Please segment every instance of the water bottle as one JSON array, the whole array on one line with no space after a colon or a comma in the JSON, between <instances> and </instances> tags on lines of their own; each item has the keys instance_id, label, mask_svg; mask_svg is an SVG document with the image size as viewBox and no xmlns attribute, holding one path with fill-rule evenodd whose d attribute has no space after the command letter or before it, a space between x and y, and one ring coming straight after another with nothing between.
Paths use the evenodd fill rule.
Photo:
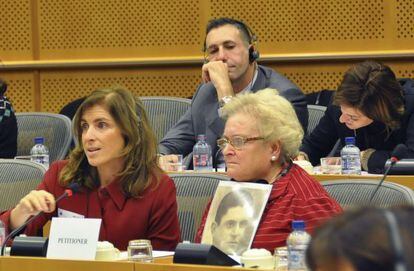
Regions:
<instances>
[{"instance_id":1,"label":"water bottle","mask_svg":"<svg viewBox=\"0 0 414 271\"><path fill-rule=\"evenodd\" d=\"M42 137L36 137L34 140L35 144L32 148L30 152L31 156L31 161L41 164L47 169L49 168L49 153L48 149L44 144L44 138Z\"/></svg>"},{"instance_id":2,"label":"water bottle","mask_svg":"<svg viewBox=\"0 0 414 271\"><path fill-rule=\"evenodd\" d=\"M2 246L4 241L5 241L6 233L6 231L4 223L0 220L0 249L1 247Z\"/></svg>"},{"instance_id":3,"label":"water bottle","mask_svg":"<svg viewBox=\"0 0 414 271\"><path fill-rule=\"evenodd\" d=\"M288 255L288 270L300 271L304 271L308 270L307 267L305 258L306 252L307 247L310 241L311 237L305 230L305 222L302 220L293 220L292 225L293 231L289 235L287 239Z\"/></svg>"},{"instance_id":4,"label":"water bottle","mask_svg":"<svg viewBox=\"0 0 414 271\"><path fill-rule=\"evenodd\" d=\"M194 171L212 171L212 155L211 148L207 142L206 141L206 136L203 134L201 134L197 136L197 143L194 145L193 150L193 163Z\"/></svg>"},{"instance_id":5,"label":"water bottle","mask_svg":"<svg viewBox=\"0 0 414 271\"><path fill-rule=\"evenodd\" d=\"M359 148L355 145L355 138L353 137L346 137L345 140L346 145L342 148L341 153L341 158L342 162L341 167L342 174L349 174L360 175L361 173L361 169L360 152Z\"/></svg>"}]
</instances>

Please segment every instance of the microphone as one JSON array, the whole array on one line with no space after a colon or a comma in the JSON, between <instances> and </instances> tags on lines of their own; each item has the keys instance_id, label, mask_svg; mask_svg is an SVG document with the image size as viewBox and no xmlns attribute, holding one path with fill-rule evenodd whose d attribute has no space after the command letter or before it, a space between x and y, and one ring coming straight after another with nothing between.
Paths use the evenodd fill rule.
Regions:
<instances>
[{"instance_id":1,"label":"microphone","mask_svg":"<svg viewBox=\"0 0 414 271\"><path fill-rule=\"evenodd\" d=\"M412 159L406 159L408 158L412 158L412 152L406 145L400 144L395 148L395 152L398 152L398 156L396 156L400 159L390 171L389 174L398 175L413 175L414 173L414 160ZM384 168L385 168L390 165L390 160L388 160L385 165Z\"/></svg>"},{"instance_id":2,"label":"microphone","mask_svg":"<svg viewBox=\"0 0 414 271\"><path fill-rule=\"evenodd\" d=\"M374 197L384 181L392 167L400 160L405 157L406 157L408 150L407 146L404 144L398 144L394 149L391 155L389 166L387 167L385 172L383 176L373 192L370 197L369 202L370 203L371 203Z\"/></svg>"},{"instance_id":3,"label":"microphone","mask_svg":"<svg viewBox=\"0 0 414 271\"><path fill-rule=\"evenodd\" d=\"M8 234L3 243L1 249L1 256L4 256L4 251L7 243L10 239L14 237L31 222L40 216L45 213L42 211L37 214L31 217L24 223L19 227L15 229L9 234ZM55 200L56 205L59 201L60 201L65 198L70 197L78 192L81 186L77 183L72 183L66 188L64 193Z\"/></svg>"},{"instance_id":4,"label":"microphone","mask_svg":"<svg viewBox=\"0 0 414 271\"><path fill-rule=\"evenodd\" d=\"M396 157L398 161L405 158L409 156L409 151L408 147L404 144L398 144L394 149L391 155L392 157Z\"/></svg>"}]
</instances>

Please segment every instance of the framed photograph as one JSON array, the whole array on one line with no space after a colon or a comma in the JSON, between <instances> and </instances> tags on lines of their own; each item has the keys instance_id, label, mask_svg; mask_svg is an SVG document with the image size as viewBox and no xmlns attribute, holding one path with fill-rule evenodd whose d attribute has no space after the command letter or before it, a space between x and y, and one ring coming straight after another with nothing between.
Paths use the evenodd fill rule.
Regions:
<instances>
[{"instance_id":1,"label":"framed photograph","mask_svg":"<svg viewBox=\"0 0 414 271\"><path fill-rule=\"evenodd\" d=\"M202 244L212 244L227 254L239 256L245 251L250 248L263 212L272 188L272 185L243 182L223 181L218 186L210 207L202 236Z\"/></svg>"}]
</instances>

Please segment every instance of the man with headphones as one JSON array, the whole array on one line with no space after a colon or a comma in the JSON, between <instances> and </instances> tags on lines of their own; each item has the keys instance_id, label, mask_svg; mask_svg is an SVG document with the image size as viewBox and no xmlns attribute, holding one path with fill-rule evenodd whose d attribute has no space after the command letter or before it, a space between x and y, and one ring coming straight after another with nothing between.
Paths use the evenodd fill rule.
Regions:
<instances>
[{"instance_id":1,"label":"man with headphones","mask_svg":"<svg viewBox=\"0 0 414 271\"><path fill-rule=\"evenodd\" d=\"M218 150L216 140L222 135L224 128L224 123L220 116L220 107L231 100L233 96L256 91L266 88L273 88L278 90L280 94L292 103L304 130L306 131L308 120L307 102L305 96L298 87L282 75L269 68L257 64L256 60L259 56L256 46L256 37L247 25L240 21L228 18L219 18L210 21L207 26L204 45L205 63L202 67L202 76L203 82L194 94L191 107L176 125L172 127L161 141L159 147L159 152L164 155L160 159L161 165L168 169L165 165L175 160L174 156L165 154L181 154L185 156L192 152L193 147L199 134L206 134L206 140L212 148L213 160L216 160Z\"/></svg>"}]
</instances>

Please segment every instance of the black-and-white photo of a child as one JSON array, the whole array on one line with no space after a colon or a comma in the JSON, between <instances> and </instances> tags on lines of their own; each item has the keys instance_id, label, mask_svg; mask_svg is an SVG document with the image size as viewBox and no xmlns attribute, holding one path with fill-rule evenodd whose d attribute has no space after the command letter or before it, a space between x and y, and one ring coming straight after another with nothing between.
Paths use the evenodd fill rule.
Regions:
<instances>
[{"instance_id":1,"label":"black-and-white photo of a child","mask_svg":"<svg viewBox=\"0 0 414 271\"><path fill-rule=\"evenodd\" d=\"M203 233L202 243L212 244L224 252L229 255L241 255L245 250L249 249L260 219L263 208L269 193L265 190L269 187L266 185L242 184L230 182L222 182L217 189L216 193L212 202L208 216L206 226Z\"/></svg>"}]
</instances>

